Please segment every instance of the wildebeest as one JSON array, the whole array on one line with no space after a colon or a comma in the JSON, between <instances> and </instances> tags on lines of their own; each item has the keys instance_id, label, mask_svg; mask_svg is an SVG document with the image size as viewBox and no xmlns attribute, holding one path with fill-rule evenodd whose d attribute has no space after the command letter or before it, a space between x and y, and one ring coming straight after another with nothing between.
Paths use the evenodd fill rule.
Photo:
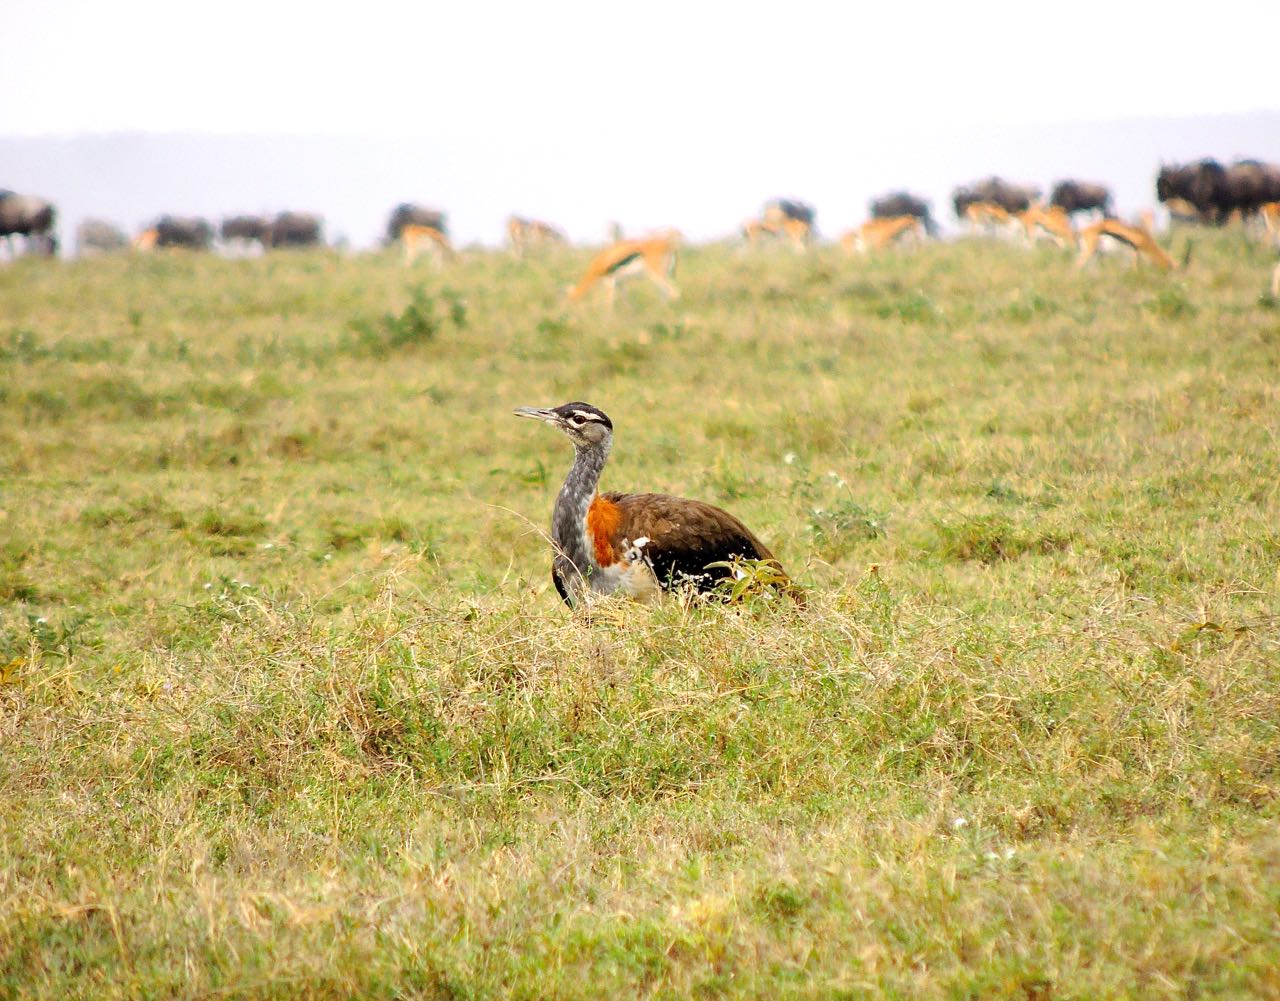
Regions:
<instances>
[{"instance_id":1,"label":"wildebeest","mask_svg":"<svg viewBox=\"0 0 1280 1001\"><path fill-rule=\"evenodd\" d=\"M1156 180L1157 199L1163 204L1176 198L1193 206L1202 221L1220 225L1230 215L1231 201L1228 191L1226 169L1217 160L1206 158L1195 163L1184 165L1165 165L1161 167Z\"/></svg>"},{"instance_id":2,"label":"wildebeest","mask_svg":"<svg viewBox=\"0 0 1280 1001\"><path fill-rule=\"evenodd\" d=\"M967 213L970 206L981 200L968 186L959 186L953 190L952 197L953 210L957 219L963 221L967 218Z\"/></svg>"},{"instance_id":3,"label":"wildebeest","mask_svg":"<svg viewBox=\"0 0 1280 1001\"><path fill-rule=\"evenodd\" d=\"M1016 185L997 176L993 176L972 184L956 188L953 194L953 204L957 218L962 220L966 218L966 210L975 203L985 203L995 205L1011 215L1025 211L1040 197L1040 190L1033 186Z\"/></svg>"},{"instance_id":4,"label":"wildebeest","mask_svg":"<svg viewBox=\"0 0 1280 1001\"><path fill-rule=\"evenodd\" d=\"M1164 204L1184 202L1193 206L1201 222L1219 225L1225 223L1235 212L1248 219L1256 214L1263 204L1280 199L1280 167L1255 160L1240 160L1228 167L1213 159L1206 158L1189 165L1162 165L1156 180L1157 199Z\"/></svg>"},{"instance_id":5,"label":"wildebeest","mask_svg":"<svg viewBox=\"0 0 1280 1001\"><path fill-rule=\"evenodd\" d=\"M1060 207L1069 215L1085 211L1098 210L1105 216L1112 216L1112 196L1110 191L1104 184L1067 179L1058 182L1051 191L1049 205Z\"/></svg>"},{"instance_id":6,"label":"wildebeest","mask_svg":"<svg viewBox=\"0 0 1280 1001\"><path fill-rule=\"evenodd\" d=\"M267 236L267 245L271 247L294 247L315 246L321 243L322 221L320 217L311 213L282 212L271 222Z\"/></svg>"},{"instance_id":7,"label":"wildebeest","mask_svg":"<svg viewBox=\"0 0 1280 1001\"><path fill-rule=\"evenodd\" d=\"M403 227L410 224L431 228L446 236L448 233L445 213L439 210L409 203L400 203L393 211L388 221L385 240L387 246L399 241Z\"/></svg>"},{"instance_id":8,"label":"wildebeest","mask_svg":"<svg viewBox=\"0 0 1280 1001\"><path fill-rule=\"evenodd\" d=\"M7 190L0 190L0 237L4 237L12 254L14 247L13 238L17 236L25 237L27 253L51 256L57 253L57 243L54 227L56 220L56 208L45 199L34 196L18 194Z\"/></svg>"},{"instance_id":9,"label":"wildebeest","mask_svg":"<svg viewBox=\"0 0 1280 1001\"><path fill-rule=\"evenodd\" d=\"M929 236L937 236L937 226L932 218L929 202L906 191L897 191L870 201L870 213L873 219L889 219L906 216L910 216L920 220Z\"/></svg>"},{"instance_id":10,"label":"wildebeest","mask_svg":"<svg viewBox=\"0 0 1280 1001\"><path fill-rule=\"evenodd\" d=\"M269 234L271 223L269 219L263 216L251 215L240 215L224 218L219 228L222 241L258 242L265 248L270 241Z\"/></svg>"},{"instance_id":11,"label":"wildebeest","mask_svg":"<svg viewBox=\"0 0 1280 1001\"><path fill-rule=\"evenodd\" d=\"M106 220L90 218L81 221L76 230L76 248L78 256L86 256L117 251L126 248L129 243L128 237L121 228Z\"/></svg>"},{"instance_id":12,"label":"wildebeest","mask_svg":"<svg viewBox=\"0 0 1280 1001\"><path fill-rule=\"evenodd\" d=\"M1256 214L1263 205L1280 200L1280 166L1250 159L1238 161L1226 169L1228 195L1232 209L1247 217Z\"/></svg>"},{"instance_id":13,"label":"wildebeest","mask_svg":"<svg viewBox=\"0 0 1280 1001\"><path fill-rule=\"evenodd\" d=\"M135 240L135 247L144 250L173 247L197 250L208 250L211 245L213 237L213 228L208 221L198 217L183 217L166 215L161 217Z\"/></svg>"}]
</instances>

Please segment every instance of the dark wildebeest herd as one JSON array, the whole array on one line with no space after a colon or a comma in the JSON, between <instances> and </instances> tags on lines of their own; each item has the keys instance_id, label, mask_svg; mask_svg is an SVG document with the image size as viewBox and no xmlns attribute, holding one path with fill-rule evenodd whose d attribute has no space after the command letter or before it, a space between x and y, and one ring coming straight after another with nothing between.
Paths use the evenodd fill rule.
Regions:
<instances>
[{"instance_id":1,"label":"dark wildebeest herd","mask_svg":"<svg viewBox=\"0 0 1280 1001\"><path fill-rule=\"evenodd\" d=\"M992 176L976 183L957 187L951 196L956 217L962 220L971 215L970 208L976 204L993 205L1010 215L1025 211L1040 198L1040 190L1034 187L1015 184L996 176Z\"/></svg>"},{"instance_id":2,"label":"dark wildebeest herd","mask_svg":"<svg viewBox=\"0 0 1280 1001\"><path fill-rule=\"evenodd\" d=\"M439 210L409 203L401 203L393 209L385 229L385 243L389 246L399 241L406 226L413 225L431 228L447 235L447 227L444 213Z\"/></svg>"},{"instance_id":3,"label":"dark wildebeest herd","mask_svg":"<svg viewBox=\"0 0 1280 1001\"><path fill-rule=\"evenodd\" d=\"M930 237L938 236L938 227L932 217L930 204L924 199L905 191L898 191L872 200L870 204L870 212L873 219L886 219L909 217L917 219Z\"/></svg>"},{"instance_id":4,"label":"dark wildebeest herd","mask_svg":"<svg viewBox=\"0 0 1280 1001\"><path fill-rule=\"evenodd\" d=\"M1235 215L1246 219L1259 213L1266 204L1280 202L1280 166L1253 160L1240 160L1227 167L1214 159L1205 159L1192 164L1162 166L1156 180L1157 199L1177 216L1215 225L1223 225Z\"/></svg>"},{"instance_id":5,"label":"dark wildebeest herd","mask_svg":"<svg viewBox=\"0 0 1280 1001\"><path fill-rule=\"evenodd\" d=\"M1080 246L1082 264L1105 238L1123 244L1166 269L1175 265L1155 239L1152 212L1128 223L1114 217L1112 193L1103 183L1071 179L1056 182L1045 200L1039 187L1015 183L995 175L954 188L951 200L957 220L975 233L1010 235L1023 233L1030 242L1045 236L1062 246ZM122 228L104 219L85 218L76 229L75 252L83 256L116 252L131 247L139 252L172 248L237 253L320 246L325 244L323 220L317 214L288 211L273 215L235 215L217 225L196 216L162 215L130 240ZM1211 158L1190 163L1160 166L1154 192L1173 220L1221 227L1236 219L1256 228L1260 219L1270 240L1280 243L1280 166L1246 158L1227 165ZM848 252L870 252L907 239L937 238L940 231L927 199L901 189L871 200L869 221L840 238ZM58 252L56 207L45 199L0 189L0 236L9 255L55 256ZM386 224L384 245L401 245L408 265L426 248L438 263L454 259L443 211L403 202L394 207ZM816 212L812 206L792 197L768 201L761 214L742 223L741 234L749 245L780 241L803 253L816 237ZM508 242L516 255L567 243L564 233L548 222L513 215L507 222Z\"/></svg>"},{"instance_id":6,"label":"dark wildebeest herd","mask_svg":"<svg viewBox=\"0 0 1280 1001\"><path fill-rule=\"evenodd\" d=\"M52 256L57 253L58 245L54 229L56 221L56 210L51 203L41 198L0 189L0 236L6 240L12 253L14 236L24 238L27 253L44 256Z\"/></svg>"}]
</instances>

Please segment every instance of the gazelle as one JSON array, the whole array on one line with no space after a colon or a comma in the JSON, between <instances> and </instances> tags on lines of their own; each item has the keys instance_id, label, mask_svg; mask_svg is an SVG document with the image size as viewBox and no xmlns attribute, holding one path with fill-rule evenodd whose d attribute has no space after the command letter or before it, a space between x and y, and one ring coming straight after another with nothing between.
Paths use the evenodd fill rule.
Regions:
<instances>
[{"instance_id":1,"label":"gazelle","mask_svg":"<svg viewBox=\"0 0 1280 1001\"><path fill-rule=\"evenodd\" d=\"M1280 200L1263 204L1259 210L1268 239L1280 249ZM1280 297L1280 261L1272 272L1271 293L1272 297Z\"/></svg>"},{"instance_id":2,"label":"gazelle","mask_svg":"<svg viewBox=\"0 0 1280 1001\"><path fill-rule=\"evenodd\" d=\"M1158 244L1150 232L1144 228L1129 225L1115 219L1105 219L1087 226L1080 234L1081 252L1076 265L1078 269L1083 267L1098 250L1100 240L1104 237L1109 237L1130 247L1134 252L1135 264L1141 255L1147 257L1165 272L1175 269L1175 262Z\"/></svg>"},{"instance_id":3,"label":"gazelle","mask_svg":"<svg viewBox=\"0 0 1280 1001\"><path fill-rule=\"evenodd\" d=\"M766 210L765 217L758 219L750 219L742 224L742 233L748 244L756 247L767 237L787 240L797 253L804 253L808 244L812 238L812 225L805 220L787 216L780 212L773 214Z\"/></svg>"},{"instance_id":4,"label":"gazelle","mask_svg":"<svg viewBox=\"0 0 1280 1001\"><path fill-rule=\"evenodd\" d=\"M1199 209L1185 199L1177 197L1170 197L1164 201L1165 208L1169 213L1171 223L1199 223L1202 217Z\"/></svg>"},{"instance_id":5,"label":"gazelle","mask_svg":"<svg viewBox=\"0 0 1280 1001\"><path fill-rule=\"evenodd\" d=\"M1280 200L1263 204L1259 209L1259 213L1268 236L1280 246Z\"/></svg>"},{"instance_id":6,"label":"gazelle","mask_svg":"<svg viewBox=\"0 0 1280 1001\"><path fill-rule=\"evenodd\" d=\"M454 258L455 253L447 237L438 229L434 227L411 223L403 226L400 235L403 251L403 260L406 267L411 266L420 253L428 252L437 266Z\"/></svg>"},{"instance_id":7,"label":"gazelle","mask_svg":"<svg viewBox=\"0 0 1280 1001\"><path fill-rule=\"evenodd\" d=\"M1041 204L1034 204L1026 210L1017 214L1017 218L1024 228L1029 242L1034 244L1037 238L1042 232L1048 235L1059 247L1076 246L1077 237L1066 211L1060 206L1045 206Z\"/></svg>"},{"instance_id":8,"label":"gazelle","mask_svg":"<svg viewBox=\"0 0 1280 1001\"><path fill-rule=\"evenodd\" d=\"M977 201L969 204L964 211L965 219L974 231L994 235L1002 232L1007 235L1016 222L1008 211L994 202Z\"/></svg>"},{"instance_id":9,"label":"gazelle","mask_svg":"<svg viewBox=\"0 0 1280 1001\"><path fill-rule=\"evenodd\" d=\"M132 241L131 246L134 251L148 253L155 249L158 239L158 230L154 227L150 227L137 235Z\"/></svg>"},{"instance_id":10,"label":"gazelle","mask_svg":"<svg viewBox=\"0 0 1280 1001\"><path fill-rule=\"evenodd\" d=\"M876 218L869 220L857 229L846 233L841 239L841 245L847 254L862 253L882 249L910 234L917 238L923 236L924 228L920 218L909 215L886 218Z\"/></svg>"},{"instance_id":11,"label":"gazelle","mask_svg":"<svg viewBox=\"0 0 1280 1001\"><path fill-rule=\"evenodd\" d=\"M558 228L544 221L523 218L518 216L511 216L507 222L507 231L508 241L513 253L518 257L523 257L527 250L552 245L562 245L566 243L566 237Z\"/></svg>"},{"instance_id":12,"label":"gazelle","mask_svg":"<svg viewBox=\"0 0 1280 1001\"><path fill-rule=\"evenodd\" d=\"M606 247L589 264L581 280L567 291L570 301L579 301L597 284L604 285L607 305L611 310L615 302L618 282L642 275L654 283L665 298L671 300L679 297L680 292L670 279L675 270L680 234L675 230L669 230L662 235L646 239L623 240Z\"/></svg>"}]
</instances>

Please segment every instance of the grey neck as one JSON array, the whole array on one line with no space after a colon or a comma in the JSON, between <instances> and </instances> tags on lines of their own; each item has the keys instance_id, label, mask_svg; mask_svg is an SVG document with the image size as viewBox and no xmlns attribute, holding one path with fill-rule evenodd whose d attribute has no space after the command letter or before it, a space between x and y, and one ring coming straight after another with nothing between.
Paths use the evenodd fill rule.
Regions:
<instances>
[{"instance_id":1,"label":"grey neck","mask_svg":"<svg viewBox=\"0 0 1280 1001\"><path fill-rule=\"evenodd\" d=\"M576 446L575 460L556 500L552 521L552 537L559 553L558 566L563 566L566 559L571 566L565 568L572 576L588 576L597 566L585 529L587 513L596 494L601 474L609 454L609 441L586 447ZM570 573L576 567L577 575Z\"/></svg>"}]
</instances>

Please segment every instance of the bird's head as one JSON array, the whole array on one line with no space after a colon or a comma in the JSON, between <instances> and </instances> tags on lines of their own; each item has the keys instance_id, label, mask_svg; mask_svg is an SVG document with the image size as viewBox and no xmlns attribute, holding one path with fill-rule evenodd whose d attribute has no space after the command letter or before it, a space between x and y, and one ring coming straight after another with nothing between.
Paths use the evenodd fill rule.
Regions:
<instances>
[{"instance_id":1,"label":"bird's head","mask_svg":"<svg viewBox=\"0 0 1280 1001\"><path fill-rule=\"evenodd\" d=\"M580 448L592 448L610 445L612 437L612 423L605 413L592 405L580 402L570 402L558 407L547 409L521 406L514 411L515 415L540 420L562 431Z\"/></svg>"}]
</instances>

